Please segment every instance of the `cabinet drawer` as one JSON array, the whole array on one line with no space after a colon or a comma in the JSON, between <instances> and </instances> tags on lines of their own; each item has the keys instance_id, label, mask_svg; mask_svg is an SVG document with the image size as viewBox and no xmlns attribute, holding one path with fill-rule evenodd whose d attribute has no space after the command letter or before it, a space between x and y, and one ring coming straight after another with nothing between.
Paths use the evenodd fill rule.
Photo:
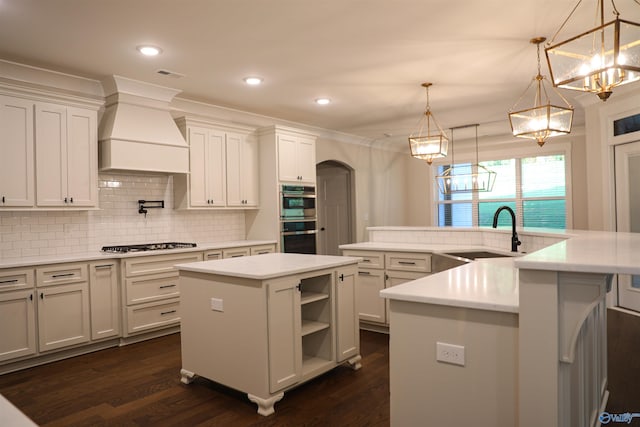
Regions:
<instances>
[{"instance_id":1,"label":"cabinet drawer","mask_svg":"<svg viewBox=\"0 0 640 427\"><path fill-rule=\"evenodd\" d=\"M263 254L274 253L275 251L275 245L262 245L258 246L254 246L250 248L250 254L253 255L259 255Z\"/></svg>"},{"instance_id":2,"label":"cabinet drawer","mask_svg":"<svg viewBox=\"0 0 640 427\"><path fill-rule=\"evenodd\" d=\"M156 274L126 279L126 289L127 305L132 304L136 304L176 297L179 297L179 277L177 273L165 273L163 274Z\"/></svg>"},{"instance_id":3,"label":"cabinet drawer","mask_svg":"<svg viewBox=\"0 0 640 427\"><path fill-rule=\"evenodd\" d=\"M30 269L5 269L0 271L0 292L12 290L31 288L34 286L34 272Z\"/></svg>"},{"instance_id":4,"label":"cabinet drawer","mask_svg":"<svg viewBox=\"0 0 640 427\"><path fill-rule=\"evenodd\" d=\"M222 259L222 251L220 250L211 250L209 251L205 251L204 254L204 261Z\"/></svg>"},{"instance_id":5,"label":"cabinet drawer","mask_svg":"<svg viewBox=\"0 0 640 427\"><path fill-rule=\"evenodd\" d=\"M236 248L224 249L223 252L223 258L232 258L237 257L250 256L250 248L248 247L239 247L241 248Z\"/></svg>"},{"instance_id":6,"label":"cabinet drawer","mask_svg":"<svg viewBox=\"0 0 640 427\"><path fill-rule=\"evenodd\" d=\"M88 281L88 269L87 264L79 264L64 264L41 267L36 269L36 285L39 287L84 282Z\"/></svg>"},{"instance_id":7,"label":"cabinet drawer","mask_svg":"<svg viewBox=\"0 0 640 427\"><path fill-rule=\"evenodd\" d=\"M431 254L423 253L403 253L399 252L397 253L386 253L385 256L386 268L390 270L398 270L409 271L424 272L428 273L431 272Z\"/></svg>"},{"instance_id":8,"label":"cabinet drawer","mask_svg":"<svg viewBox=\"0 0 640 427\"><path fill-rule=\"evenodd\" d=\"M183 253L185 254L163 255L151 256L132 258L124 260L124 271L126 277L130 277L150 274L172 272L178 272L173 266L177 264L202 261L202 253Z\"/></svg>"},{"instance_id":9,"label":"cabinet drawer","mask_svg":"<svg viewBox=\"0 0 640 427\"><path fill-rule=\"evenodd\" d=\"M128 317L127 328L128 333L134 333L152 329L170 326L171 324L179 325L180 321L179 298L169 300L144 304L128 307L127 312Z\"/></svg>"},{"instance_id":10,"label":"cabinet drawer","mask_svg":"<svg viewBox=\"0 0 640 427\"><path fill-rule=\"evenodd\" d=\"M346 256L360 257L363 260L358 263L359 268L371 268L380 269L384 268L385 258L384 253L380 252L370 251L357 251L348 250L343 251L343 255Z\"/></svg>"}]
</instances>

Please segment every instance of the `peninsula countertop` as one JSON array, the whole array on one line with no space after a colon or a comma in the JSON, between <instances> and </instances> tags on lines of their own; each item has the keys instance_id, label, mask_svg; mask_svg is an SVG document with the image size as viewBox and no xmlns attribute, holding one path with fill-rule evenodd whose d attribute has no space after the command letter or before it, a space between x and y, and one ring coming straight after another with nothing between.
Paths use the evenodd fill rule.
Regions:
<instances>
[{"instance_id":1,"label":"peninsula countertop","mask_svg":"<svg viewBox=\"0 0 640 427\"><path fill-rule=\"evenodd\" d=\"M299 254L291 253L273 253L250 257L241 257L199 262L180 264L174 266L180 271L187 271L200 273L220 275L251 279L262 280L319 270L355 264L361 259L356 257Z\"/></svg>"}]
</instances>

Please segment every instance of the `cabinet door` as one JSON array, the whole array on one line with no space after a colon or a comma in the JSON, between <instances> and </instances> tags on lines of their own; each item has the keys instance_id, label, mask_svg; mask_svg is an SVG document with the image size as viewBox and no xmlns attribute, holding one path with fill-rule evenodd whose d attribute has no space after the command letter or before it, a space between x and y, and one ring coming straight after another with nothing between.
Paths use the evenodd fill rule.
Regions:
<instances>
[{"instance_id":1,"label":"cabinet door","mask_svg":"<svg viewBox=\"0 0 640 427\"><path fill-rule=\"evenodd\" d=\"M35 111L35 124L36 170L36 190L38 206L65 206L64 200L67 195L67 128L66 107L53 104L37 103Z\"/></svg>"},{"instance_id":2,"label":"cabinet door","mask_svg":"<svg viewBox=\"0 0 640 427\"><path fill-rule=\"evenodd\" d=\"M38 316L39 346L40 352L43 352L77 344L88 342L90 338L90 315L88 289L88 282L76 284L54 286L38 289Z\"/></svg>"},{"instance_id":3,"label":"cabinet door","mask_svg":"<svg viewBox=\"0 0 640 427\"><path fill-rule=\"evenodd\" d=\"M16 291L0 293L0 362L19 357L36 354L36 348L35 305L33 290L23 290L21 291Z\"/></svg>"},{"instance_id":4,"label":"cabinet door","mask_svg":"<svg viewBox=\"0 0 640 427\"><path fill-rule=\"evenodd\" d=\"M190 206L200 207L205 207L209 205L207 202L209 201L206 185L207 179L206 173L207 165L206 149L208 137L208 130L203 128L189 127L189 134L190 171L189 180Z\"/></svg>"},{"instance_id":5,"label":"cabinet door","mask_svg":"<svg viewBox=\"0 0 640 427\"><path fill-rule=\"evenodd\" d=\"M252 138L245 138L242 144L242 157L243 161L242 174L242 191L245 202L245 206L256 207L259 205L259 148L258 141Z\"/></svg>"},{"instance_id":6,"label":"cabinet door","mask_svg":"<svg viewBox=\"0 0 640 427\"><path fill-rule=\"evenodd\" d=\"M210 201L209 206L222 207L226 206L226 176L225 133L220 131L209 130L209 141L207 145L207 162L206 166L207 186L208 197Z\"/></svg>"},{"instance_id":7,"label":"cabinet door","mask_svg":"<svg viewBox=\"0 0 640 427\"><path fill-rule=\"evenodd\" d=\"M359 328L356 301L356 267L337 269L335 282L336 284L336 303L337 345L336 360L340 362L357 355L359 352Z\"/></svg>"},{"instance_id":8,"label":"cabinet door","mask_svg":"<svg viewBox=\"0 0 640 427\"><path fill-rule=\"evenodd\" d=\"M227 206L244 206L243 181L243 162L246 161L243 157L242 147L244 138L240 135L232 134L227 134L226 143L226 157L227 177L226 181L227 189Z\"/></svg>"},{"instance_id":9,"label":"cabinet door","mask_svg":"<svg viewBox=\"0 0 640 427\"><path fill-rule=\"evenodd\" d=\"M380 297L379 292L384 289L385 285L384 270L368 269L359 269L358 274L358 279L356 283L356 290L357 306L360 320L379 323L386 323L386 309L384 299Z\"/></svg>"},{"instance_id":10,"label":"cabinet door","mask_svg":"<svg viewBox=\"0 0 640 427\"><path fill-rule=\"evenodd\" d=\"M97 205L97 189L98 185L97 178L97 113L94 111L76 108L67 107L67 168L66 172L67 178L67 194L68 206L92 207Z\"/></svg>"},{"instance_id":11,"label":"cabinet door","mask_svg":"<svg viewBox=\"0 0 640 427\"><path fill-rule=\"evenodd\" d=\"M298 382L301 376L302 362L301 323L300 294L297 280L287 279L289 280L274 281L268 284L268 301L267 305L268 317L268 339L270 392L274 393Z\"/></svg>"},{"instance_id":12,"label":"cabinet door","mask_svg":"<svg viewBox=\"0 0 640 427\"><path fill-rule=\"evenodd\" d=\"M33 133L34 119L34 103L23 99L0 96L0 150L1 154L0 159L0 207L32 207L34 203L34 137Z\"/></svg>"},{"instance_id":13,"label":"cabinet door","mask_svg":"<svg viewBox=\"0 0 640 427\"><path fill-rule=\"evenodd\" d=\"M309 139L299 139L296 149L296 163L298 167L298 174L300 177L300 181L307 183L316 183L315 142L316 141Z\"/></svg>"},{"instance_id":14,"label":"cabinet door","mask_svg":"<svg viewBox=\"0 0 640 427\"><path fill-rule=\"evenodd\" d=\"M118 283L117 270L115 262L90 263L90 280L89 284L90 290L91 324L91 339L94 340L111 337L116 337L120 335L120 301L118 289Z\"/></svg>"},{"instance_id":15,"label":"cabinet door","mask_svg":"<svg viewBox=\"0 0 640 427\"><path fill-rule=\"evenodd\" d=\"M288 181L299 182L299 175L296 154L297 138L285 135L278 135L278 175L280 181Z\"/></svg>"}]
</instances>

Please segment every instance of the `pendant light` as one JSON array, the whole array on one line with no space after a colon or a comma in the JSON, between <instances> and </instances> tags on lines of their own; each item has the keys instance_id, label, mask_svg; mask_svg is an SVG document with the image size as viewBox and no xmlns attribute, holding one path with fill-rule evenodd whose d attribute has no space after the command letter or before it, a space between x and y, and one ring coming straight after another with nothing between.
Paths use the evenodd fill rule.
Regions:
<instances>
[{"instance_id":1,"label":"pendant light","mask_svg":"<svg viewBox=\"0 0 640 427\"><path fill-rule=\"evenodd\" d=\"M541 147L547 138L570 133L573 115L573 108L557 89L553 87L551 93L556 96L553 105L545 84L545 76L541 75L540 52L540 44L545 41L546 37L538 37L530 40L530 43L537 45L537 74L510 110L509 119L514 136L524 138L535 139ZM526 97L527 101L533 98L533 104L525 107L523 101Z\"/></svg>"},{"instance_id":2,"label":"pendant light","mask_svg":"<svg viewBox=\"0 0 640 427\"><path fill-rule=\"evenodd\" d=\"M497 174L483 166L479 165L478 158L478 124L472 124L451 128L451 147L452 157L451 166L444 171L441 175L436 176L439 189L442 194L450 194L488 192L492 191ZM453 133L454 129L468 128L475 125L475 135L476 163L469 166L456 166L453 154Z\"/></svg>"},{"instance_id":3,"label":"pendant light","mask_svg":"<svg viewBox=\"0 0 640 427\"><path fill-rule=\"evenodd\" d=\"M422 86L426 88L427 98L427 102L424 114L420 120L418 133L415 137L412 133L408 138L412 157L424 160L430 165L435 158L441 158L447 156L448 138L439 125L431 112L429 102L429 88L433 83L423 83ZM426 126L426 132L422 133Z\"/></svg>"},{"instance_id":4,"label":"pendant light","mask_svg":"<svg viewBox=\"0 0 640 427\"><path fill-rule=\"evenodd\" d=\"M620 19L620 15L613 0L611 0L612 10L615 19L606 23L604 17L604 0L597 0L596 14L599 18L595 27L561 42L554 43L555 39L570 19L583 0L579 0L545 49L546 56L554 86L574 90L596 93L601 100L606 101L611 94L614 87L640 80L640 24Z\"/></svg>"}]
</instances>

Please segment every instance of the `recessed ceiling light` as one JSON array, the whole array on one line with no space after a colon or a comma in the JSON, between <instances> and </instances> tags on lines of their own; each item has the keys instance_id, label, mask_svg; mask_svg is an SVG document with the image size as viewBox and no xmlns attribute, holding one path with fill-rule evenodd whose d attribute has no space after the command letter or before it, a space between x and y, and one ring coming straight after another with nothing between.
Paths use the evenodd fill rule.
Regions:
<instances>
[{"instance_id":1,"label":"recessed ceiling light","mask_svg":"<svg viewBox=\"0 0 640 427\"><path fill-rule=\"evenodd\" d=\"M142 46L137 46L137 50L141 53L146 56L154 56L159 55L162 51L163 50L158 47L149 45L140 45Z\"/></svg>"},{"instance_id":2,"label":"recessed ceiling light","mask_svg":"<svg viewBox=\"0 0 640 427\"><path fill-rule=\"evenodd\" d=\"M319 105L326 105L331 103L331 100L328 98L318 98L314 101Z\"/></svg>"},{"instance_id":3,"label":"recessed ceiling light","mask_svg":"<svg viewBox=\"0 0 640 427\"><path fill-rule=\"evenodd\" d=\"M263 79L259 77L247 77L243 79L246 84L254 86L259 85L263 82Z\"/></svg>"}]
</instances>

